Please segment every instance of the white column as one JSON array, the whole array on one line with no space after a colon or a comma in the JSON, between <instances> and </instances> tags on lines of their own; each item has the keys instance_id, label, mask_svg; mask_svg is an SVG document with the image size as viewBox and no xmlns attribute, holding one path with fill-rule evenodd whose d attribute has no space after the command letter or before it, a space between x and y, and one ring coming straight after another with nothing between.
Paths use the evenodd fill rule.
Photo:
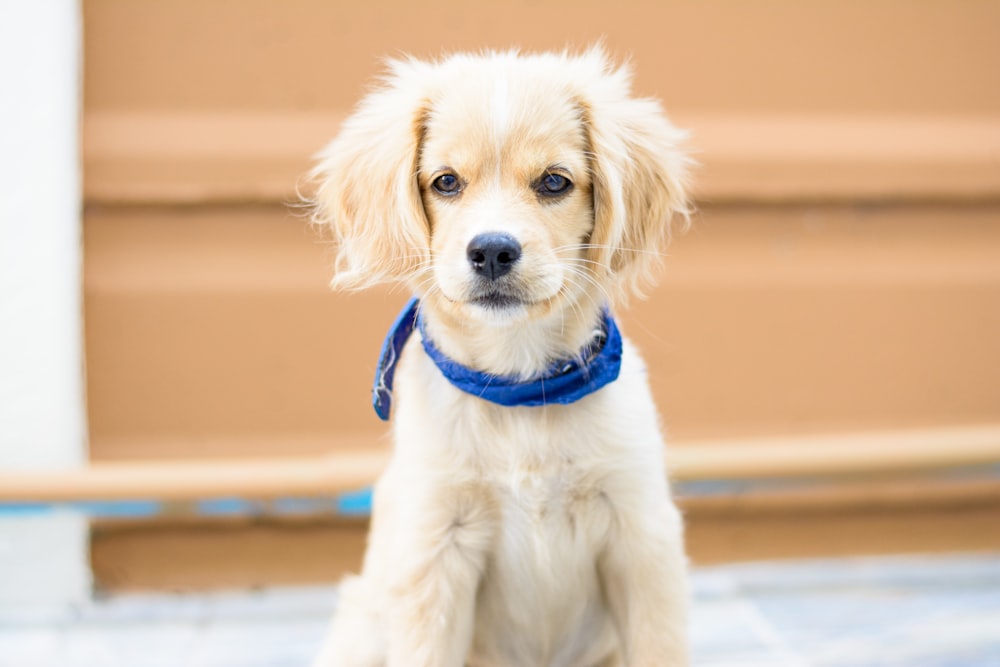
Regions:
<instances>
[{"instance_id":1,"label":"white column","mask_svg":"<svg viewBox=\"0 0 1000 667\"><path fill-rule=\"evenodd\" d=\"M0 0L0 467L7 470L78 466L86 461L82 341L81 206L79 127L81 61L81 20L78 0ZM87 526L85 518L68 511L51 511L20 515L0 509L0 607L13 603L55 604L80 601L89 594L90 576L87 558Z\"/></svg>"}]
</instances>

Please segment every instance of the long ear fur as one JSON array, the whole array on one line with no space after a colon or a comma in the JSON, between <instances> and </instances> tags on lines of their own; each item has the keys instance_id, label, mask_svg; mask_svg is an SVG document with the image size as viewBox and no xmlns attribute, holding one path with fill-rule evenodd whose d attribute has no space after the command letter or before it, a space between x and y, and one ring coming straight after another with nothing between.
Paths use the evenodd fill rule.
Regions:
<instances>
[{"instance_id":1,"label":"long ear fur","mask_svg":"<svg viewBox=\"0 0 1000 667\"><path fill-rule=\"evenodd\" d=\"M364 98L351 116L344 121L340 133L318 156L320 160L311 177L318 185L312 201L314 221L331 229L337 242L334 287L360 288L387 281L401 280L412 274L429 256L429 226L424 212L417 181L418 162L425 117L429 106L427 84L428 66L416 60L389 62L389 70L380 87Z\"/></svg>"},{"instance_id":2,"label":"long ear fur","mask_svg":"<svg viewBox=\"0 0 1000 667\"><path fill-rule=\"evenodd\" d=\"M611 69L602 49L596 48L583 55L582 60L600 68L600 74L583 89L580 106L590 145L594 196L595 223L590 242L590 259L624 292L630 291L641 295L642 287L652 282L653 270L658 266L661 247L669 237L671 220L679 218L687 224L689 213L686 185L687 172L690 162L680 148L687 134L671 125L655 100L630 97L631 73L625 68Z\"/></svg>"}]
</instances>

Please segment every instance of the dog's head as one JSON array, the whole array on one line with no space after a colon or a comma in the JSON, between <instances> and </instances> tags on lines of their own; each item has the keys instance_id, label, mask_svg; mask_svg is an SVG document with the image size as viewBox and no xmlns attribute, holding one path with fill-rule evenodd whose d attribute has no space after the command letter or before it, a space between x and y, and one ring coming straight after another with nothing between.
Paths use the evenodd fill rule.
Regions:
<instances>
[{"instance_id":1,"label":"dog's head","mask_svg":"<svg viewBox=\"0 0 1000 667\"><path fill-rule=\"evenodd\" d=\"M650 275L672 217L686 215L685 158L678 147L684 135L668 122L655 101L631 97L629 71L611 66L602 50L593 49L581 55L557 54L521 55L512 52L453 56L436 64L415 60L393 61L381 87L368 95L343 125L340 135L324 150L314 174L318 182L315 204L316 220L331 227L339 244L335 286L362 287L385 281L406 281L418 294L467 318L518 318L571 306L585 299L600 303L641 285Z\"/></svg>"}]
</instances>

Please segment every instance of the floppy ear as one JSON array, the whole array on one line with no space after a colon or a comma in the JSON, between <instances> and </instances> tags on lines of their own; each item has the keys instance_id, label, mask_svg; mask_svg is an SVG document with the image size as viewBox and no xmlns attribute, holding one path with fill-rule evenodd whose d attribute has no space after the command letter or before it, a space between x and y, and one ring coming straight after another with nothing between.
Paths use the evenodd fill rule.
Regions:
<instances>
[{"instance_id":1,"label":"floppy ear","mask_svg":"<svg viewBox=\"0 0 1000 667\"><path fill-rule=\"evenodd\" d=\"M314 221L331 229L337 242L337 253L333 286L359 288L383 282L404 279L429 257L429 229L417 182L418 160L427 108L425 74L429 68L417 61L391 61L389 74L382 80L382 86L365 97L351 116L344 121L339 134L318 156L320 161L311 174L317 188L312 200Z\"/></svg>"},{"instance_id":2,"label":"floppy ear","mask_svg":"<svg viewBox=\"0 0 1000 667\"><path fill-rule=\"evenodd\" d=\"M601 60L602 72L598 83L584 88L584 95L580 102L582 117L590 146L595 222L590 241L590 259L621 288L641 295L641 288L652 280L652 272L659 263L660 249L669 236L671 220L678 218L687 223L689 211L686 189L688 159L680 148L687 134L671 125L655 100L630 98L630 72L624 68L611 71L600 51L587 55Z\"/></svg>"}]
</instances>

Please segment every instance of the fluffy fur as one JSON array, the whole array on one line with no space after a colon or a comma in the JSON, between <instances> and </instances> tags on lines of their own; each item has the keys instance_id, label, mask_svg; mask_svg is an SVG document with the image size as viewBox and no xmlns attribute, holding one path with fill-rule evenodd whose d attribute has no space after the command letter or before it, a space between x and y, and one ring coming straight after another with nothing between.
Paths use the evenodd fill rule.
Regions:
<instances>
[{"instance_id":1,"label":"fluffy fur","mask_svg":"<svg viewBox=\"0 0 1000 667\"><path fill-rule=\"evenodd\" d=\"M420 296L428 333L444 354L479 371L531 378L557 359L573 356L591 339L603 305L616 303L648 281L673 217L686 218L685 158L679 147L684 135L667 122L656 101L631 97L629 71L613 67L599 48L580 54L522 55L514 52L454 55L438 62L392 61L382 84L366 97L323 153L316 171L315 218L332 229L339 247L334 286L359 288L383 282L402 282ZM505 408L460 392L449 384L423 352L416 333L405 350L397 371L393 421L395 448L390 465L376 485L371 533L361 576L347 578L318 667L527 667L686 666L686 579L681 517L669 498L657 415L640 356L626 340L619 380L571 405ZM470 267L470 239L481 233L504 233L520 242L521 256L503 279L486 280ZM572 185L555 195L543 189L549 173L566 179ZM441 175L453 175L460 188L455 194L440 193Z\"/></svg>"}]
</instances>

